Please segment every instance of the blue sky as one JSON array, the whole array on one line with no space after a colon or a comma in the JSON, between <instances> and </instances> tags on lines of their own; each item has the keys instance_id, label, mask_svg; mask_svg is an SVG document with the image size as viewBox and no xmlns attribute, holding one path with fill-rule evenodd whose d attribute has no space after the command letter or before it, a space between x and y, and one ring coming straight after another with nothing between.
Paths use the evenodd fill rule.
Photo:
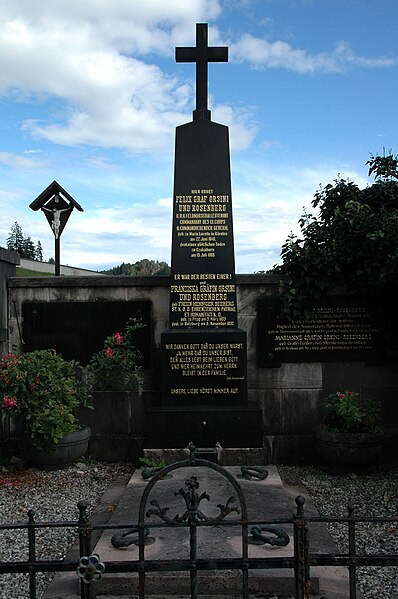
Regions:
<instances>
[{"instance_id":1,"label":"blue sky","mask_svg":"<svg viewBox=\"0 0 398 599\"><path fill-rule=\"evenodd\" d=\"M281 246L291 231L298 232L298 218L310 204L318 187L332 182L339 173L363 187L369 183L365 161L385 148L397 152L398 40L396 33L398 6L396 0L144 0L1 0L0 11L0 245L4 246L13 222L18 221L25 234L42 243L45 259L54 256L54 237L43 213L30 211L29 204L55 179L84 207L84 214L74 210L61 238L61 263L98 270L144 258L170 262L173 176L174 127L192 119L195 91L195 65L174 63L174 46L195 45L195 22L209 22L209 45L229 45L230 63L209 64L209 104L213 120L230 126L236 266L237 273L248 273L269 268L278 261Z\"/></svg>"}]
</instances>

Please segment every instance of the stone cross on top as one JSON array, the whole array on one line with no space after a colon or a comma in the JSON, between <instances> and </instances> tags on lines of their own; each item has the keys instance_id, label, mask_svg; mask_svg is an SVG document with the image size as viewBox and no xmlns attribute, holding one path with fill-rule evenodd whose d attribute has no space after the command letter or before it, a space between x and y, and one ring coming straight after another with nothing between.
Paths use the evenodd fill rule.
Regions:
<instances>
[{"instance_id":1,"label":"stone cross on top","mask_svg":"<svg viewBox=\"0 0 398 599\"><path fill-rule=\"evenodd\" d=\"M176 62L196 62L196 110L192 111L194 120L202 119L206 119L210 120L210 112L207 107L208 83L208 62L228 62L228 47L208 47L208 23L196 23L196 47L176 47Z\"/></svg>"}]
</instances>

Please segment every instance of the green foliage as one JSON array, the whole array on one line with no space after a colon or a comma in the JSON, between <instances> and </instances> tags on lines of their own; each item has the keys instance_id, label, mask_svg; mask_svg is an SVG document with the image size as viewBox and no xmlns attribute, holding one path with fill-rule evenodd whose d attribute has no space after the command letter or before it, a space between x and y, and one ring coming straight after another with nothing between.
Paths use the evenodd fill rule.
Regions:
<instances>
[{"instance_id":1,"label":"green foliage","mask_svg":"<svg viewBox=\"0 0 398 599\"><path fill-rule=\"evenodd\" d=\"M41 241L37 241L37 245L34 244L30 236L26 237L24 235L21 227L17 221L12 225L10 233L7 239L7 248L18 252L22 258L43 261Z\"/></svg>"},{"instance_id":2,"label":"green foliage","mask_svg":"<svg viewBox=\"0 0 398 599\"><path fill-rule=\"evenodd\" d=\"M42 246L40 240L37 242L36 249L36 257L35 259L41 262L43 261L43 255Z\"/></svg>"},{"instance_id":3,"label":"green foliage","mask_svg":"<svg viewBox=\"0 0 398 599\"><path fill-rule=\"evenodd\" d=\"M24 427L25 433L29 435L34 445L48 451L63 437L68 433L78 431L81 427L75 415L76 409L81 405L91 407L91 396L83 380L81 366L75 361L68 362L53 350L36 350L20 355L10 354L0 357L0 396L2 396L2 409L9 413L16 414L20 417Z\"/></svg>"},{"instance_id":4,"label":"green foliage","mask_svg":"<svg viewBox=\"0 0 398 599\"><path fill-rule=\"evenodd\" d=\"M93 355L85 370L87 379L95 390L128 390L137 391L141 390L143 378L140 362L142 359L141 353L135 348L135 332L144 326L138 319L130 318L126 325L124 332L118 332L111 335L106 338L103 349Z\"/></svg>"},{"instance_id":5,"label":"green foliage","mask_svg":"<svg viewBox=\"0 0 398 599\"><path fill-rule=\"evenodd\" d=\"M81 458L77 459L77 463L88 466L96 466L94 465L98 463L98 460L94 459L91 455L87 456L82 456Z\"/></svg>"},{"instance_id":6,"label":"green foliage","mask_svg":"<svg viewBox=\"0 0 398 599\"><path fill-rule=\"evenodd\" d=\"M310 306L333 289L339 288L351 295L377 296L382 291L396 289L398 270L398 188L396 159L389 156L382 159L382 165L378 157L369 161L370 171L376 173L378 181L362 190L351 181L339 178L318 190L312 203L318 214L304 213L299 221L301 232L300 238L291 234L282 247L281 255L283 263L273 271L284 275L282 298L284 313L291 318L305 315Z\"/></svg>"},{"instance_id":7,"label":"green foliage","mask_svg":"<svg viewBox=\"0 0 398 599\"><path fill-rule=\"evenodd\" d=\"M152 458L141 457L140 456L139 461L142 465L143 466L147 468L163 468L166 466L166 462L164 460L160 459L157 460Z\"/></svg>"},{"instance_id":8,"label":"green foliage","mask_svg":"<svg viewBox=\"0 0 398 599\"><path fill-rule=\"evenodd\" d=\"M170 266L166 262L162 261L161 262L147 259L143 259L133 264L124 262L120 265L107 270L101 271L103 274L114 275L132 275L141 276L164 275L170 274Z\"/></svg>"},{"instance_id":9,"label":"green foliage","mask_svg":"<svg viewBox=\"0 0 398 599\"><path fill-rule=\"evenodd\" d=\"M397 155L393 155L391 150L389 150L389 153L386 157L384 152L382 156L375 156L371 155L371 159L366 162L369 167L368 176L375 175L375 179L382 179L389 180L398 179L398 162Z\"/></svg>"},{"instance_id":10,"label":"green foliage","mask_svg":"<svg viewBox=\"0 0 398 599\"><path fill-rule=\"evenodd\" d=\"M381 407L380 402L368 399L362 399L359 393L348 390L332 393L320 404L323 412L323 424L330 432L357 433L373 433L381 431Z\"/></svg>"}]
</instances>

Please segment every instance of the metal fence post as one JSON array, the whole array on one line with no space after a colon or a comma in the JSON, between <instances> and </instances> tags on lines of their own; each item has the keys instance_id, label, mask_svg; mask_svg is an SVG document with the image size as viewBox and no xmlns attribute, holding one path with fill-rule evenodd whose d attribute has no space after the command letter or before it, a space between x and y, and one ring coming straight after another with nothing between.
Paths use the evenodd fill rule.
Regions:
<instances>
[{"instance_id":1,"label":"metal fence post","mask_svg":"<svg viewBox=\"0 0 398 599\"><path fill-rule=\"evenodd\" d=\"M35 513L33 509L28 509L28 549L29 571L29 595L30 599L36 599L36 573L32 563L36 561L36 537L35 522L34 517Z\"/></svg>"},{"instance_id":2,"label":"metal fence post","mask_svg":"<svg viewBox=\"0 0 398 599\"><path fill-rule=\"evenodd\" d=\"M354 558L355 560L356 555L355 526L354 513L354 509L352 506L348 506L348 550L350 559ZM349 568L349 579L350 595L350 599L357 599L357 585L356 566L354 563L350 563Z\"/></svg>"},{"instance_id":3,"label":"metal fence post","mask_svg":"<svg viewBox=\"0 0 398 599\"><path fill-rule=\"evenodd\" d=\"M305 497L299 495L296 499L297 511L294 517L293 525L294 527L294 561L295 583L295 599L305 599L308 595L310 583L309 558L309 548L308 527L304 512Z\"/></svg>"},{"instance_id":4,"label":"metal fence post","mask_svg":"<svg viewBox=\"0 0 398 599\"><path fill-rule=\"evenodd\" d=\"M79 501L77 506L79 510L78 532L79 534L79 557L88 556L91 554L91 528L87 513L88 503L84 500ZM90 593L90 584L86 584L82 579L80 585L80 593L81 599L89 599Z\"/></svg>"}]
</instances>

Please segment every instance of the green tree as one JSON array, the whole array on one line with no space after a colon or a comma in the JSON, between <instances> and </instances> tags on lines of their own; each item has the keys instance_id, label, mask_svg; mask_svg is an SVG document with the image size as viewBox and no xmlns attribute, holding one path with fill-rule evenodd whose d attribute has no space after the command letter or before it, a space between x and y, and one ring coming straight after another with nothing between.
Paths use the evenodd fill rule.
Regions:
<instances>
[{"instance_id":1,"label":"green tree","mask_svg":"<svg viewBox=\"0 0 398 599\"><path fill-rule=\"evenodd\" d=\"M35 258L36 260L41 262L43 261L43 257L42 246L40 240L37 242L36 249L36 254Z\"/></svg>"},{"instance_id":2,"label":"green tree","mask_svg":"<svg viewBox=\"0 0 398 599\"><path fill-rule=\"evenodd\" d=\"M166 275L170 274L170 267L166 262L147 259L142 259L133 264L124 262L120 265L107 270L101 271L102 273L112 275L134 275L139 276Z\"/></svg>"},{"instance_id":3,"label":"green tree","mask_svg":"<svg viewBox=\"0 0 398 599\"><path fill-rule=\"evenodd\" d=\"M22 256L24 240L23 232L21 227L17 221L15 221L11 228L10 234L7 239L7 249L16 251Z\"/></svg>"},{"instance_id":4,"label":"green tree","mask_svg":"<svg viewBox=\"0 0 398 599\"><path fill-rule=\"evenodd\" d=\"M378 295L382 291L397 289L398 259L398 159L390 153L387 157L373 156L368 162L370 174L375 174L375 182L362 190L352 182L338 177L333 183L320 188L315 195L312 206L319 211L316 215L305 212L299 221L301 232L300 238L291 233L281 250L282 264L273 271L283 274L282 300L285 314L293 318L306 312L314 302L332 290L341 287L346 293L365 295L369 297Z\"/></svg>"},{"instance_id":5,"label":"green tree","mask_svg":"<svg viewBox=\"0 0 398 599\"><path fill-rule=\"evenodd\" d=\"M142 276L153 275L170 274L170 268L166 262L161 262L153 260L147 259L143 259L133 264L131 270L130 274L138 275Z\"/></svg>"},{"instance_id":6,"label":"green tree","mask_svg":"<svg viewBox=\"0 0 398 599\"><path fill-rule=\"evenodd\" d=\"M10 234L7 239L7 248L18 252L22 258L43 261L42 248L40 241L35 245L30 236L25 237L22 228L16 220L11 228Z\"/></svg>"},{"instance_id":7,"label":"green tree","mask_svg":"<svg viewBox=\"0 0 398 599\"><path fill-rule=\"evenodd\" d=\"M37 259L36 258L36 247L32 240L30 236L24 238L23 243L22 249L23 255L21 254L22 257L33 260Z\"/></svg>"}]
</instances>

